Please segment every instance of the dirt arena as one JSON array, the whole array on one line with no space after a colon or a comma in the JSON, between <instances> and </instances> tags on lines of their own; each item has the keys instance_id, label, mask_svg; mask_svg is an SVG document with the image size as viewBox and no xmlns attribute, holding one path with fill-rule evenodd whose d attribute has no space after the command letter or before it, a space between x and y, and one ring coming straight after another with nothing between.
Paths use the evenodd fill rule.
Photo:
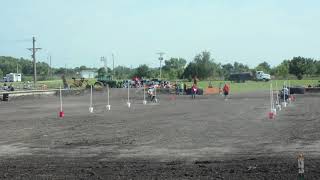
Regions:
<instances>
[{"instance_id":1,"label":"dirt arena","mask_svg":"<svg viewBox=\"0 0 320 180\"><path fill-rule=\"evenodd\" d=\"M300 152L305 153L305 179L320 179L320 94L313 94L297 95L296 101L278 114L275 120L268 120L267 115L270 108L268 92L233 94L227 102L220 95L210 96L198 96L194 101L188 96L179 96L160 95L160 104L143 105L142 100L143 96L141 92L135 90L131 91L131 108L126 107L126 90L111 90L111 111L106 111L107 99L105 93L95 92L93 100L95 113L89 114L89 93L76 96L63 97L65 116L62 120L57 117L59 109L59 96L14 98L7 102L0 102L0 179L247 179L296 179L298 171L296 156Z\"/></svg>"}]
</instances>

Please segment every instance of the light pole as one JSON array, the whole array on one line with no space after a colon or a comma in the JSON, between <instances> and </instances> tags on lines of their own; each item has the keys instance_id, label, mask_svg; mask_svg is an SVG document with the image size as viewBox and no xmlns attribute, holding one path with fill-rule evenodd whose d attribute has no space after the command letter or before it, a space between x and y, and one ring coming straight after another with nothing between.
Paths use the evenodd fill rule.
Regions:
<instances>
[{"instance_id":1,"label":"light pole","mask_svg":"<svg viewBox=\"0 0 320 180\"><path fill-rule=\"evenodd\" d=\"M104 64L104 66L106 73L108 73L107 62L107 61L106 57L102 56L104 57L101 57L101 62L105 63Z\"/></svg>"},{"instance_id":2,"label":"light pole","mask_svg":"<svg viewBox=\"0 0 320 180\"><path fill-rule=\"evenodd\" d=\"M160 75L159 79L161 80L162 76L162 61L164 60L163 55L166 53L162 52L157 53L159 56L158 60L160 61Z\"/></svg>"}]
</instances>

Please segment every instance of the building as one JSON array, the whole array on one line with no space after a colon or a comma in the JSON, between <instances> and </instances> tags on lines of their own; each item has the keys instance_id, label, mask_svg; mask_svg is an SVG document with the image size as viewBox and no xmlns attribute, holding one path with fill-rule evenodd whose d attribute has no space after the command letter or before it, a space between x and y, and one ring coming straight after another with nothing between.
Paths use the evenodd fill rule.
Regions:
<instances>
[{"instance_id":1,"label":"building","mask_svg":"<svg viewBox=\"0 0 320 180\"><path fill-rule=\"evenodd\" d=\"M7 75L3 78L4 82L21 82L21 77L22 77L20 73L11 73L9 74L5 74Z\"/></svg>"},{"instance_id":2,"label":"building","mask_svg":"<svg viewBox=\"0 0 320 180\"><path fill-rule=\"evenodd\" d=\"M86 78L87 79L94 78L99 74L94 70L83 70L79 72L81 73L80 74L81 78Z\"/></svg>"}]
</instances>

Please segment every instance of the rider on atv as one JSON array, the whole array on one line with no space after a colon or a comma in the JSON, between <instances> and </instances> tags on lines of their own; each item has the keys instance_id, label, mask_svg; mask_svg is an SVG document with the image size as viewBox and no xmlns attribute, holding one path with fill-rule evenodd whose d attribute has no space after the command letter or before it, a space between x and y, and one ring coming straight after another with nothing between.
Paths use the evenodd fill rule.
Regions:
<instances>
[{"instance_id":1,"label":"rider on atv","mask_svg":"<svg viewBox=\"0 0 320 180\"><path fill-rule=\"evenodd\" d=\"M156 100L155 97L155 87L154 86L150 86L147 92L148 96L148 97L152 103L153 102Z\"/></svg>"},{"instance_id":2,"label":"rider on atv","mask_svg":"<svg viewBox=\"0 0 320 180\"><path fill-rule=\"evenodd\" d=\"M284 86L282 90L281 89L279 96L280 96L280 100L281 99L285 98L286 101L289 97L289 89L288 88Z\"/></svg>"}]
</instances>

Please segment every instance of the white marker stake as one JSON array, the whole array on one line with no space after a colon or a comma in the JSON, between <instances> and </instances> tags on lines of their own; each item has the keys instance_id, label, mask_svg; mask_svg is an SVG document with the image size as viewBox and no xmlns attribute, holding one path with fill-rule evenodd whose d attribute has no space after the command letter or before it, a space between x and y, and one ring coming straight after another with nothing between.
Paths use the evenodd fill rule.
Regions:
<instances>
[{"instance_id":1,"label":"white marker stake","mask_svg":"<svg viewBox=\"0 0 320 180\"><path fill-rule=\"evenodd\" d=\"M279 92L277 90L277 103L276 107L280 112L281 110L281 106L279 100Z\"/></svg>"},{"instance_id":2,"label":"white marker stake","mask_svg":"<svg viewBox=\"0 0 320 180\"><path fill-rule=\"evenodd\" d=\"M157 86L154 86L155 92L155 102L157 102Z\"/></svg>"},{"instance_id":3,"label":"white marker stake","mask_svg":"<svg viewBox=\"0 0 320 180\"><path fill-rule=\"evenodd\" d=\"M60 85L60 112L64 111L63 110L62 96L62 92L61 87Z\"/></svg>"},{"instance_id":4,"label":"white marker stake","mask_svg":"<svg viewBox=\"0 0 320 180\"><path fill-rule=\"evenodd\" d=\"M90 103L89 112L92 113L93 113L92 100L92 85L91 87L90 99Z\"/></svg>"},{"instance_id":5,"label":"white marker stake","mask_svg":"<svg viewBox=\"0 0 320 180\"><path fill-rule=\"evenodd\" d=\"M278 110L276 110L274 102L274 99L273 86L271 82L271 98L272 96L271 103L272 111L274 114L275 116L277 111Z\"/></svg>"},{"instance_id":6,"label":"white marker stake","mask_svg":"<svg viewBox=\"0 0 320 180\"><path fill-rule=\"evenodd\" d=\"M143 90L144 97L143 104L146 105L147 104L145 92L145 88L146 88L144 85Z\"/></svg>"},{"instance_id":7,"label":"white marker stake","mask_svg":"<svg viewBox=\"0 0 320 180\"><path fill-rule=\"evenodd\" d=\"M282 103L283 107L284 107L288 106L287 105L285 98L285 94L286 82L284 82L283 95L283 105Z\"/></svg>"},{"instance_id":8,"label":"white marker stake","mask_svg":"<svg viewBox=\"0 0 320 180\"><path fill-rule=\"evenodd\" d=\"M270 84L270 92L269 90L270 94L270 101L271 109L270 107L271 113L273 108L272 101L272 84Z\"/></svg>"},{"instance_id":9,"label":"white marker stake","mask_svg":"<svg viewBox=\"0 0 320 180\"><path fill-rule=\"evenodd\" d=\"M280 112L281 110L281 106L279 100L279 92L277 84L277 80L276 83L276 97L277 95L276 100L276 110L277 108Z\"/></svg>"},{"instance_id":10,"label":"white marker stake","mask_svg":"<svg viewBox=\"0 0 320 180\"><path fill-rule=\"evenodd\" d=\"M108 109L106 110L111 110L111 107L109 99L110 94L108 93L110 92L109 89L109 85L107 85L107 99L108 103L106 107Z\"/></svg>"},{"instance_id":11,"label":"white marker stake","mask_svg":"<svg viewBox=\"0 0 320 180\"><path fill-rule=\"evenodd\" d=\"M275 114L274 114L273 110L272 99L272 84L270 84L270 92L269 90L270 94L270 106L269 119L274 119Z\"/></svg>"},{"instance_id":12,"label":"white marker stake","mask_svg":"<svg viewBox=\"0 0 320 180\"><path fill-rule=\"evenodd\" d=\"M290 93L291 86L290 79L289 81L288 94L289 94L288 103L291 103L291 91Z\"/></svg>"},{"instance_id":13,"label":"white marker stake","mask_svg":"<svg viewBox=\"0 0 320 180\"><path fill-rule=\"evenodd\" d=\"M127 104L129 109L131 107L130 98L130 92L129 94L130 89L130 85L128 83L128 99Z\"/></svg>"},{"instance_id":14,"label":"white marker stake","mask_svg":"<svg viewBox=\"0 0 320 180\"><path fill-rule=\"evenodd\" d=\"M62 118L64 117L63 105L62 100L62 94L61 85L60 88L60 108L59 117Z\"/></svg>"}]
</instances>

